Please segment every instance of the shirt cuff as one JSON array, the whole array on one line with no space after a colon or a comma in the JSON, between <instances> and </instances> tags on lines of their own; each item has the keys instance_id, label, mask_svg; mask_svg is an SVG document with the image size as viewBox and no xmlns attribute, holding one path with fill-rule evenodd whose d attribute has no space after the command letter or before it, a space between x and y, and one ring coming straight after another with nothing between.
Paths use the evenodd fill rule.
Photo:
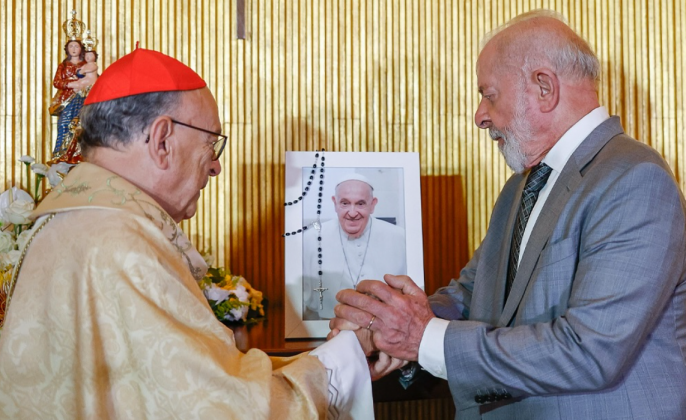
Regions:
<instances>
[{"instance_id":1,"label":"shirt cuff","mask_svg":"<svg viewBox=\"0 0 686 420\"><path fill-rule=\"evenodd\" d=\"M309 354L319 358L327 370L329 381L329 407L327 415L327 420L352 420L373 419L374 415L370 373L366 358L353 331L341 331L337 336L315 349Z\"/></svg>"},{"instance_id":2,"label":"shirt cuff","mask_svg":"<svg viewBox=\"0 0 686 420\"><path fill-rule=\"evenodd\" d=\"M447 380L447 372L444 349L444 340L446 331L450 321L438 318L433 318L428 324L423 334L419 349L418 362L423 368L434 376L440 378Z\"/></svg>"}]
</instances>

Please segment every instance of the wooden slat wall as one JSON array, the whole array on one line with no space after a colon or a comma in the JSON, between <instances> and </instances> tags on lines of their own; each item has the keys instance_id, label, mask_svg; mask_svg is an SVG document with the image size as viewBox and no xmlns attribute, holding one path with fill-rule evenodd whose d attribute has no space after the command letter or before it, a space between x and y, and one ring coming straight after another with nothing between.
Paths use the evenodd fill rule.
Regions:
<instances>
[{"instance_id":1,"label":"wooden slat wall","mask_svg":"<svg viewBox=\"0 0 686 420\"><path fill-rule=\"evenodd\" d=\"M221 173L202 194L198 215L182 225L196 243L217 253L220 262L245 275L275 303L284 300L283 221L284 152L288 150L373 151L419 151L421 162L426 286L430 292L456 274L484 235L495 198L510 173L492 142L472 124L478 98L473 71L482 35L520 12L542 7L560 10L597 51L604 67L600 101L622 118L627 132L657 149L672 166L681 185L686 188L684 138L686 5L682 0L639 1L615 0L387 0L245 0L246 40L236 40L236 3L229 0L64 0L60 1L4 0L0 12L0 186L26 185L25 173L16 159L24 153L45 161L54 143L56 120L48 115L47 107L54 90L50 84L66 39L60 27L73 7L100 40L100 65L105 67L132 49L135 43L170 54L191 66L205 78L217 98L225 132L231 136Z\"/></svg>"}]
</instances>

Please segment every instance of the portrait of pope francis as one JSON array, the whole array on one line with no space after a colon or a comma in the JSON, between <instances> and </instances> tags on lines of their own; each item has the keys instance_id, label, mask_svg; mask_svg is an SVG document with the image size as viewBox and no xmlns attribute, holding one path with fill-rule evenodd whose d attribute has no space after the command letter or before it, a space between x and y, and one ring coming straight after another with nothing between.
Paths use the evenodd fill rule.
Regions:
<instances>
[{"instance_id":1,"label":"portrait of pope francis","mask_svg":"<svg viewBox=\"0 0 686 420\"><path fill-rule=\"evenodd\" d=\"M335 298L337 291L345 289L354 289L359 281L366 279L382 280L385 274L407 274L406 251L404 221L402 208L397 202L402 202L402 185L393 184L394 172L401 172L400 167L385 170L385 175L378 175L379 171L368 171L370 176L348 170L334 180L335 188L332 197L322 197L322 207L335 210L335 215L327 220L323 217L319 229L308 229L303 239L303 320L329 319L334 317L333 309L337 302Z\"/></svg>"}]
</instances>

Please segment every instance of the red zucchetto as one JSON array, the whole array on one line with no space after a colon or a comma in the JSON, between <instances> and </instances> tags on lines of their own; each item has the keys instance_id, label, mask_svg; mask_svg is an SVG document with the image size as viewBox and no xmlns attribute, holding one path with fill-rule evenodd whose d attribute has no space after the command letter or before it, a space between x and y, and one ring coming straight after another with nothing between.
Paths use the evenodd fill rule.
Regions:
<instances>
[{"instance_id":1,"label":"red zucchetto","mask_svg":"<svg viewBox=\"0 0 686 420\"><path fill-rule=\"evenodd\" d=\"M116 61L109 66L96 81L85 100L84 105L92 104L144 93L171 91L182 91L198 89L206 86L206 82L194 71L186 65L175 59L159 52L140 48L136 48L134 51Z\"/></svg>"}]
</instances>

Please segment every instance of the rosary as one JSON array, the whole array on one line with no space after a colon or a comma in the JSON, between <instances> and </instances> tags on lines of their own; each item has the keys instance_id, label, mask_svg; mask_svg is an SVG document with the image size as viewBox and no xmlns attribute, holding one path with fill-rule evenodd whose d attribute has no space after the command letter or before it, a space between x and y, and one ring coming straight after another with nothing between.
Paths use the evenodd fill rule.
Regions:
<instances>
[{"instance_id":1,"label":"rosary","mask_svg":"<svg viewBox=\"0 0 686 420\"><path fill-rule=\"evenodd\" d=\"M318 287L311 289L319 294L319 309L323 310L323 293L329 289L323 287L322 255L321 220L320 221L322 203L324 179L324 172L325 160L324 153L325 149L321 149L321 161L320 159L320 153L315 153L315 163L313 164L307 184L299 197L292 201L285 202L283 206L290 206L299 202L306 196L315 178L319 161L319 189L317 203L317 220L310 225L304 226L296 231L287 232L281 236L285 237L302 233L308 229L308 227L312 227L318 231L317 239L318 243L318 264L319 268L318 273L319 278Z\"/></svg>"}]
</instances>

